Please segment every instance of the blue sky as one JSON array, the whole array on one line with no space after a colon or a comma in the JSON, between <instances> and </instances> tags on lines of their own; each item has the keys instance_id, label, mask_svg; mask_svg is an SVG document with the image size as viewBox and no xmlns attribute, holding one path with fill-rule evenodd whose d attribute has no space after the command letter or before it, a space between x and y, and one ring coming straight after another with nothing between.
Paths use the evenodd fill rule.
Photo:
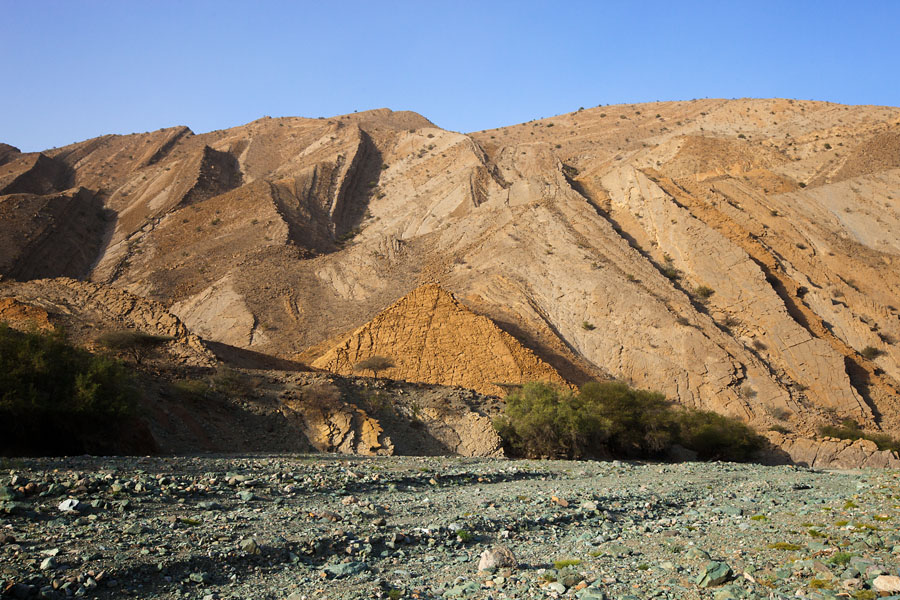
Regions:
<instances>
[{"instance_id":1,"label":"blue sky","mask_svg":"<svg viewBox=\"0 0 900 600\"><path fill-rule=\"evenodd\" d=\"M787 0L625 2L445 1L276 2L272 1L0 0L0 140L30 152L110 133L131 133L184 124L198 133L245 123L263 116L327 116L380 107L419 112L443 128L465 132L517 123L597 105L706 97L788 97L856 104L900 105L899 45L900 1L846 2Z\"/></svg>"}]
</instances>

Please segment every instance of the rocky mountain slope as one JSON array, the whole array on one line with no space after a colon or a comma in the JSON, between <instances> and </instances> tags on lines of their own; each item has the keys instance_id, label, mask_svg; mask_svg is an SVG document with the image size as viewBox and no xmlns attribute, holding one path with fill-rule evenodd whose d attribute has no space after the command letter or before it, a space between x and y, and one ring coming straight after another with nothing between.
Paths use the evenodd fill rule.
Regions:
<instances>
[{"instance_id":1,"label":"rocky mountain slope","mask_svg":"<svg viewBox=\"0 0 900 600\"><path fill-rule=\"evenodd\" d=\"M21 153L9 146L0 147L0 273L13 280L68 276L158 302L191 332L208 341L344 373L369 353L390 356L397 366L391 376L489 391L530 378L575 382L608 376L662 392L679 402L736 416L763 430L774 427L810 437L820 424L851 418L870 430L900 431L900 109L785 100L698 100L599 107L504 128L465 135L440 129L419 115L380 110L326 119L264 118L244 126L197 135L183 127L125 136L107 136L40 153ZM24 284L7 283L5 297Z\"/></svg>"}]
</instances>

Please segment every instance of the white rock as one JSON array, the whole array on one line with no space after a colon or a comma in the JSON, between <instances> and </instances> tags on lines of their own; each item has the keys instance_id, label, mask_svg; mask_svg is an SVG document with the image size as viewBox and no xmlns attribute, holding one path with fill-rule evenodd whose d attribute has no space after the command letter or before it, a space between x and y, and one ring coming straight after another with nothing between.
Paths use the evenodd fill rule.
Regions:
<instances>
[{"instance_id":1,"label":"white rock","mask_svg":"<svg viewBox=\"0 0 900 600\"><path fill-rule=\"evenodd\" d=\"M82 503L76 499L66 499L59 504L58 508L61 512L68 513L75 513L80 512L83 508Z\"/></svg>"},{"instance_id":2,"label":"white rock","mask_svg":"<svg viewBox=\"0 0 900 600\"><path fill-rule=\"evenodd\" d=\"M900 592L900 577L888 575L881 575L876 577L873 583L874 589L879 592Z\"/></svg>"}]
</instances>

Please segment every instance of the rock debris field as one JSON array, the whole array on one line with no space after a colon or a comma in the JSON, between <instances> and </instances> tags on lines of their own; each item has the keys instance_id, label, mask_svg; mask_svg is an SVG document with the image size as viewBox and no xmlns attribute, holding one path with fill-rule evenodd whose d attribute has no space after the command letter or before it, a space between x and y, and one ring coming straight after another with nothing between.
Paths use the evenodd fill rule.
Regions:
<instances>
[{"instance_id":1,"label":"rock debris field","mask_svg":"<svg viewBox=\"0 0 900 600\"><path fill-rule=\"evenodd\" d=\"M0 584L3 598L165 598L289 600L335 598L561 598L599 599L900 598L900 535L897 531L900 480L895 470L817 471L798 467L711 463L674 464L611 462L520 461L497 459L393 457L338 457L334 455L261 455L236 457L5 459L0 477Z\"/></svg>"}]
</instances>

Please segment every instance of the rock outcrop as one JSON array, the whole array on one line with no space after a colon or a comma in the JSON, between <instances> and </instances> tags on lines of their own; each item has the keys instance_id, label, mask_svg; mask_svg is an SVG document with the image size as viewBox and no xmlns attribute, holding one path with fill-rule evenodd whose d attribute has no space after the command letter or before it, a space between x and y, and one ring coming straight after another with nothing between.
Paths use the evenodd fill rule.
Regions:
<instances>
[{"instance_id":1,"label":"rock outcrop","mask_svg":"<svg viewBox=\"0 0 900 600\"><path fill-rule=\"evenodd\" d=\"M339 386L329 377L310 375L303 383L284 389L280 394L281 414L304 434L306 439L319 451L369 455L426 455L503 456L501 442L488 415L471 409L463 399L471 393L447 388L408 390L409 383L393 383L389 389L381 380L371 387L361 378L354 387L348 387L346 379Z\"/></svg>"},{"instance_id":2,"label":"rock outcrop","mask_svg":"<svg viewBox=\"0 0 900 600\"><path fill-rule=\"evenodd\" d=\"M355 373L359 362L370 357L380 355L390 358L395 365L383 371L380 376L398 379L471 388L483 393L501 395L505 393L504 386L541 380L561 384L566 383L557 372L486 317L474 314L438 285L430 284L417 289L381 313L313 362L314 367L342 374Z\"/></svg>"},{"instance_id":3,"label":"rock outcrop","mask_svg":"<svg viewBox=\"0 0 900 600\"><path fill-rule=\"evenodd\" d=\"M766 438L787 455L792 463L811 467L843 469L866 467L900 469L900 456L895 452L887 450L880 450L874 442L863 439L853 441L834 438L815 439L787 436L774 432L769 432Z\"/></svg>"},{"instance_id":4,"label":"rock outcrop","mask_svg":"<svg viewBox=\"0 0 900 600\"><path fill-rule=\"evenodd\" d=\"M54 327L49 314L45 309L21 302L15 298L7 297L0 297L0 323L4 323L10 327L22 331L51 331Z\"/></svg>"},{"instance_id":5,"label":"rock outcrop","mask_svg":"<svg viewBox=\"0 0 900 600\"><path fill-rule=\"evenodd\" d=\"M57 278L18 283L6 281L0 288L0 298L10 310L22 305L30 307L25 314L46 315L48 322L64 326L71 341L91 347L97 336L105 331L121 329L132 329L156 335L168 336L174 339L166 345L166 352L179 364L199 366L212 366L215 362L214 356L203 344L199 337L189 331L179 319L158 303L109 286L65 278Z\"/></svg>"}]
</instances>

